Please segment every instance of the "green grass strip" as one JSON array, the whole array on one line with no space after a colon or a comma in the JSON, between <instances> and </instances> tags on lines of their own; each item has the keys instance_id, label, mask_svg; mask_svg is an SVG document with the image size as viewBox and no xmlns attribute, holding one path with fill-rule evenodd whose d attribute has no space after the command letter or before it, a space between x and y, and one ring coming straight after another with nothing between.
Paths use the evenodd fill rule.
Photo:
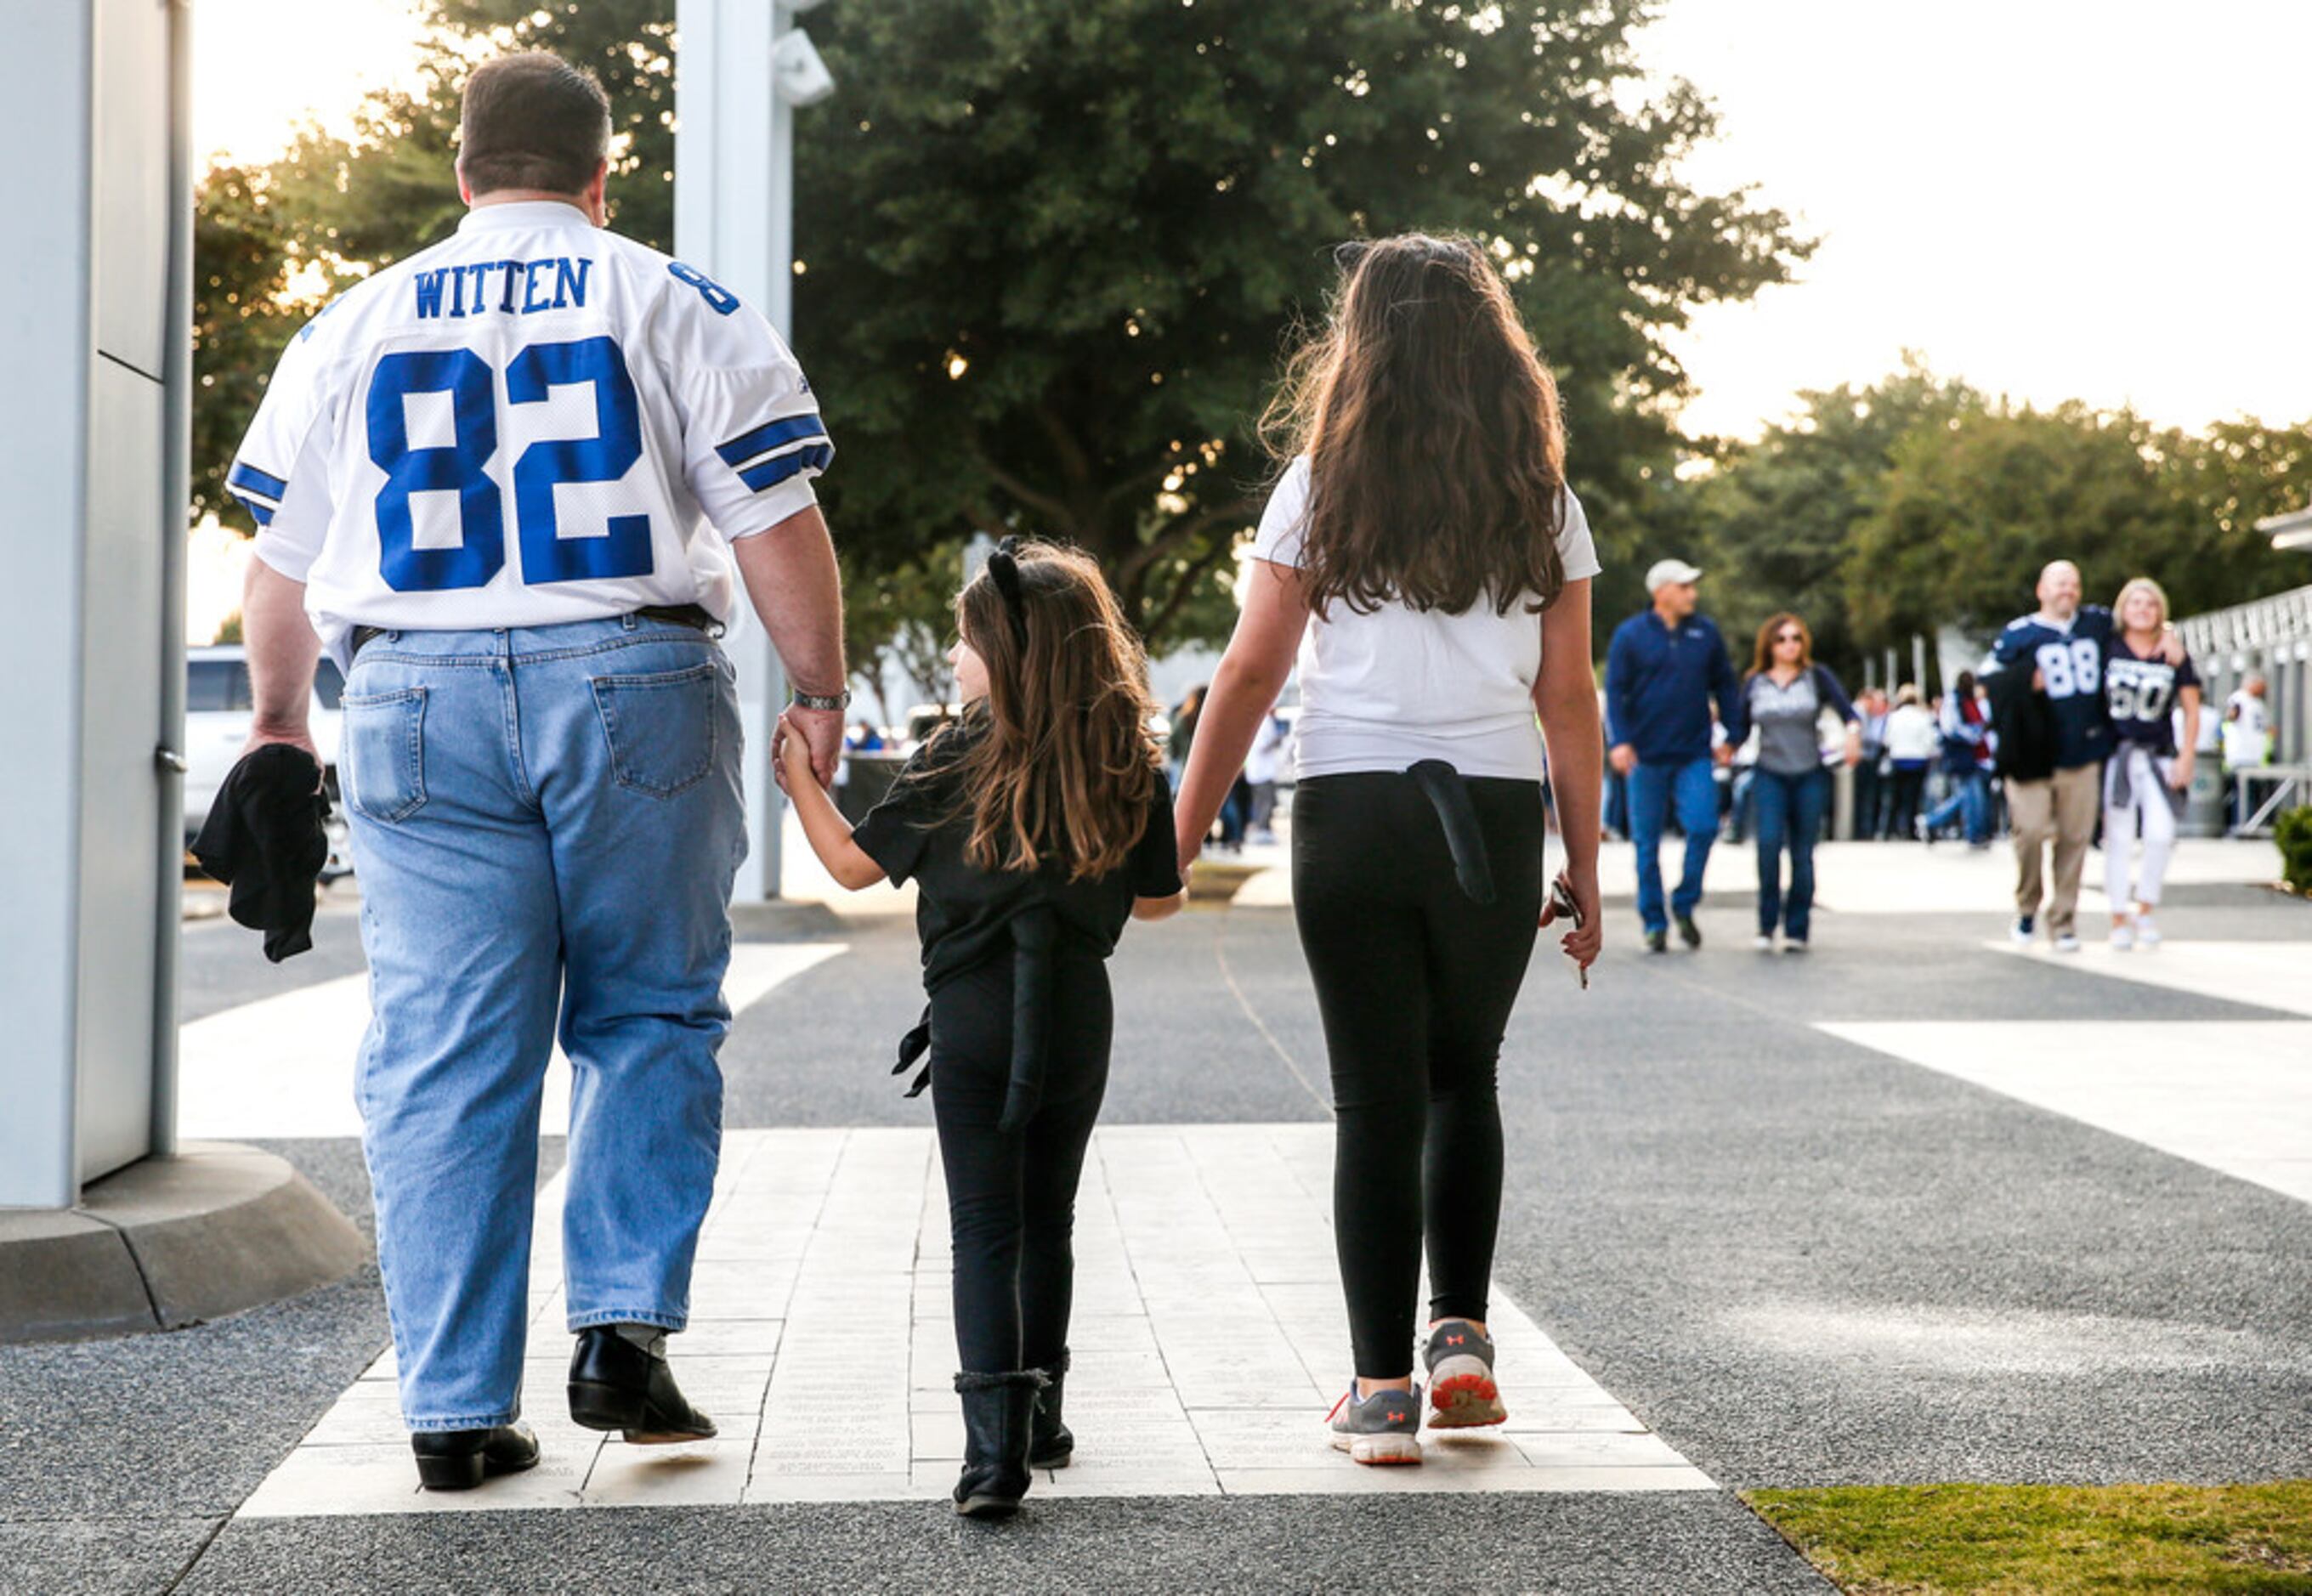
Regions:
<instances>
[{"instance_id":1,"label":"green grass strip","mask_svg":"<svg viewBox=\"0 0 2312 1596\"><path fill-rule=\"evenodd\" d=\"M2106 1596L2118 1592L2312 1596L2312 1479L2212 1487L2157 1485L2061 1487L1957 1484L1743 1492L1741 1497L1840 1588L1857 1596Z\"/></svg>"}]
</instances>

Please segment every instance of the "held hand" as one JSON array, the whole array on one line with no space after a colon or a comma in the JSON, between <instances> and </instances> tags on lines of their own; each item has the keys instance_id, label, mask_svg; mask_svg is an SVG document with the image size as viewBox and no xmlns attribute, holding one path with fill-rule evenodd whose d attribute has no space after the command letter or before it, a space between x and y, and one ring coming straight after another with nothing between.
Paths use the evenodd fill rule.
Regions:
<instances>
[{"instance_id":1,"label":"held hand","mask_svg":"<svg viewBox=\"0 0 2312 1596\"><path fill-rule=\"evenodd\" d=\"M2168 785L2176 791L2187 791L2191 784L2195 766L2194 751L2185 750L2180 754L2174 762L2168 775Z\"/></svg>"},{"instance_id":2,"label":"held hand","mask_svg":"<svg viewBox=\"0 0 2312 1596\"><path fill-rule=\"evenodd\" d=\"M1736 751L1730 744L1721 744L1712 750L1712 758L1715 764L1721 768L1730 766Z\"/></svg>"},{"instance_id":3,"label":"held hand","mask_svg":"<svg viewBox=\"0 0 2312 1596\"><path fill-rule=\"evenodd\" d=\"M1843 757L1845 765L1851 768L1860 763L1861 754L1860 733L1851 728L1846 735Z\"/></svg>"},{"instance_id":4,"label":"held hand","mask_svg":"<svg viewBox=\"0 0 2312 1596\"><path fill-rule=\"evenodd\" d=\"M1602 950L1602 928L1598 884L1594 868L1577 873L1570 868L1560 873L1555 885L1572 903L1572 925L1560 938L1561 950L1585 973ZM1538 924L1546 929L1566 916L1557 905L1561 892L1554 891L1544 905Z\"/></svg>"},{"instance_id":5,"label":"held hand","mask_svg":"<svg viewBox=\"0 0 2312 1596\"><path fill-rule=\"evenodd\" d=\"M799 740L807 749L810 772L822 789L832 788L841 753L845 724L842 711L815 710L791 704L780 719L784 733L778 763L784 771L786 764L785 745Z\"/></svg>"},{"instance_id":6,"label":"held hand","mask_svg":"<svg viewBox=\"0 0 2312 1596\"><path fill-rule=\"evenodd\" d=\"M1613 768L1618 773L1626 776L1633 771L1637 763L1637 756L1633 746L1625 743L1614 746L1609 752L1609 759Z\"/></svg>"},{"instance_id":7,"label":"held hand","mask_svg":"<svg viewBox=\"0 0 2312 1596\"><path fill-rule=\"evenodd\" d=\"M816 782L817 777L807 732L789 719L796 712L791 710L780 717L774 734L774 770L780 789L792 795L803 784Z\"/></svg>"}]
</instances>

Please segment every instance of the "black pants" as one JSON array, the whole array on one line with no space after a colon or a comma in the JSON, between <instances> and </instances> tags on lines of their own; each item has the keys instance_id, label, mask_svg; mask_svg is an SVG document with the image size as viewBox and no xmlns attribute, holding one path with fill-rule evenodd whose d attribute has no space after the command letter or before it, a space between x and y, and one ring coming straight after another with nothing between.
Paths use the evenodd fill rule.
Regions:
<instances>
[{"instance_id":1,"label":"black pants","mask_svg":"<svg viewBox=\"0 0 2312 1596\"><path fill-rule=\"evenodd\" d=\"M1495 1076L1500 1046L1536 943L1544 883L1544 813L1537 782L1479 778L1467 782L1490 857L1497 900L1481 907L1461 891L1437 814L1410 778L1389 772L1306 779L1296 793L1292 842L1296 920L1322 1010L1336 1115L1336 1233L1358 1374L1370 1379L1400 1378L1411 1370L1418 1278L1425 1234L1434 1317L1485 1318L1501 1199L1503 1147Z\"/></svg>"},{"instance_id":2,"label":"black pants","mask_svg":"<svg viewBox=\"0 0 2312 1596\"><path fill-rule=\"evenodd\" d=\"M949 1195L953 1256L952 1300L960 1369L981 1374L1050 1366L1066 1347L1073 1293L1073 1220L1079 1178L1107 1081L1113 1023L1106 965L1099 957L1063 953L1055 972L1047 1086L1041 1106L1022 1131L1006 1135L998 1129L1010 1070L1012 1007L1012 957L1001 956L950 980L932 997L932 1095Z\"/></svg>"},{"instance_id":3,"label":"black pants","mask_svg":"<svg viewBox=\"0 0 2312 1596\"><path fill-rule=\"evenodd\" d=\"M1866 752L1853 770L1852 806L1852 835L1855 840L1873 840L1880 834L1879 822L1882 782L1878 768L1878 755Z\"/></svg>"},{"instance_id":4,"label":"black pants","mask_svg":"<svg viewBox=\"0 0 2312 1596\"><path fill-rule=\"evenodd\" d=\"M1910 840L1914 836L1916 817L1921 814L1928 772L1922 765L1915 768L1897 767L1892 773L1892 791L1888 805L1887 835L1895 840Z\"/></svg>"}]
</instances>

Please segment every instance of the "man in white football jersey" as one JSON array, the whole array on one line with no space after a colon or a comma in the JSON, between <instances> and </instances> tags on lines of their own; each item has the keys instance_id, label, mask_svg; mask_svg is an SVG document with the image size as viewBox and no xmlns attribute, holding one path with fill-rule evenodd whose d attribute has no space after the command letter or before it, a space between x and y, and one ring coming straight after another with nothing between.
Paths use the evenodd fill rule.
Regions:
<instances>
[{"instance_id":1,"label":"man in white football jersey","mask_svg":"<svg viewBox=\"0 0 2312 1596\"><path fill-rule=\"evenodd\" d=\"M643 1443L713 1435L672 1380L663 1342L686 1324L692 1260L719 1154L730 889L746 846L735 676L715 641L744 588L798 688L794 715L822 782L832 779L846 700L836 561L810 483L833 453L803 373L770 325L698 271L604 230L609 105L592 76L539 52L482 65L466 88L457 176L470 209L454 236L371 277L318 315L285 352L228 479L260 527L244 606L260 743L305 745L309 685L321 648L347 667L339 781L350 814L374 1006L356 1082L405 1417L425 1486L461 1489L536 1462L537 1444L519 1418L541 1083L556 1033L574 1068L563 1240L573 1419Z\"/></svg>"}]
</instances>

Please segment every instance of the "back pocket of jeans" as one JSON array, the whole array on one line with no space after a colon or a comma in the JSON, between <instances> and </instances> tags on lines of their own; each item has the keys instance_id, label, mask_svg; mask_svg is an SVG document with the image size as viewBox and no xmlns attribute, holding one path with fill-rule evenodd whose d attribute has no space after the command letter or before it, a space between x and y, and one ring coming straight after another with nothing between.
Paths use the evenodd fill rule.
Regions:
<instances>
[{"instance_id":1,"label":"back pocket of jeans","mask_svg":"<svg viewBox=\"0 0 2312 1596\"><path fill-rule=\"evenodd\" d=\"M596 677L591 683L617 782L624 788L660 798L674 796L702 781L713 768L715 753L719 670L712 660L686 669L653 674Z\"/></svg>"},{"instance_id":2,"label":"back pocket of jeans","mask_svg":"<svg viewBox=\"0 0 2312 1596\"><path fill-rule=\"evenodd\" d=\"M423 687L372 695L346 694L341 700L340 789L349 807L367 819L386 824L398 823L415 814L427 799L424 778L423 728L426 692Z\"/></svg>"}]
</instances>

